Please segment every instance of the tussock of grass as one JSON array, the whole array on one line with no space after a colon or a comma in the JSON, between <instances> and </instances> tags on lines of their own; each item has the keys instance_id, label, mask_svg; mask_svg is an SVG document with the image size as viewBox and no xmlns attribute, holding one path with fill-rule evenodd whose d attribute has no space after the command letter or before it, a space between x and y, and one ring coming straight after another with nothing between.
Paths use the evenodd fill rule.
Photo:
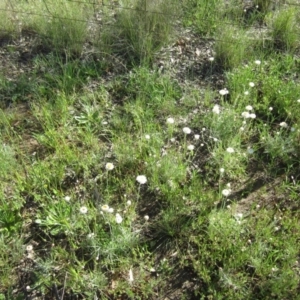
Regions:
<instances>
[{"instance_id":1,"label":"tussock of grass","mask_svg":"<svg viewBox=\"0 0 300 300\"><path fill-rule=\"evenodd\" d=\"M100 44L106 52L114 54L124 58L128 65L132 65L151 62L154 54L157 50L169 40L173 24L170 16L175 15L177 6L177 1L161 1L157 0L149 2L142 0L130 0L123 3L124 7L117 11L114 24L100 31Z\"/></svg>"}]
</instances>

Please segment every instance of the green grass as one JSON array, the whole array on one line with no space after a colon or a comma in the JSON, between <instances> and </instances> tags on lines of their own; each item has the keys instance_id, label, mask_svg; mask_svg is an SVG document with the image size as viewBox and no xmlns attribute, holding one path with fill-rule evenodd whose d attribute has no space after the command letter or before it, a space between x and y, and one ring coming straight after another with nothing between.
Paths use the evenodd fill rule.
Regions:
<instances>
[{"instance_id":1,"label":"green grass","mask_svg":"<svg viewBox=\"0 0 300 300\"><path fill-rule=\"evenodd\" d=\"M34 32L33 50L23 72L18 73L4 64L0 77L0 299L23 299L30 297L57 299L164 299L169 295L178 299L298 299L300 279L299 250L300 227L299 216L300 107L298 6L290 8L283 3L272 9L267 1L256 1L260 8L246 20L240 1L229 1L226 7L222 1L155 1L147 4L147 12L141 10L146 3L142 1L126 1L115 7L62 1L33 1L10 1L1 5L1 21L5 16L9 22L0 23L0 31L7 39L1 50L14 53L19 45L7 42ZM156 51L165 46L177 47L174 26L177 30L183 24L200 36L213 42L209 76L216 76L219 80L203 85L183 83L165 69L157 69L154 64ZM87 22L92 16L97 8L105 24L91 32ZM11 2L17 10L29 13L13 15L7 9ZM50 12L55 18L46 19L40 15ZM254 30L255 26L264 26L263 33ZM14 55L9 63L18 66ZM174 21L167 13L177 15Z\"/></svg>"}]
</instances>

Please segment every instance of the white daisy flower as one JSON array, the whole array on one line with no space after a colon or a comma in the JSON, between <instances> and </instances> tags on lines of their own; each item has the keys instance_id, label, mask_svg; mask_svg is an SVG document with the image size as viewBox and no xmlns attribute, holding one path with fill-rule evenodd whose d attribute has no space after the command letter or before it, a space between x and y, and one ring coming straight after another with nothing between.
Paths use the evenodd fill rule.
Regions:
<instances>
[{"instance_id":1,"label":"white daisy flower","mask_svg":"<svg viewBox=\"0 0 300 300\"><path fill-rule=\"evenodd\" d=\"M123 220L123 219L119 213L117 213L116 216L116 223L120 224Z\"/></svg>"},{"instance_id":2,"label":"white daisy flower","mask_svg":"<svg viewBox=\"0 0 300 300\"><path fill-rule=\"evenodd\" d=\"M229 189L223 189L222 191L222 195L226 197L227 197L231 194L231 190Z\"/></svg>"},{"instance_id":3,"label":"white daisy flower","mask_svg":"<svg viewBox=\"0 0 300 300\"><path fill-rule=\"evenodd\" d=\"M105 168L107 171L110 171L114 169L114 165L111 163L106 163Z\"/></svg>"},{"instance_id":4,"label":"white daisy flower","mask_svg":"<svg viewBox=\"0 0 300 300\"><path fill-rule=\"evenodd\" d=\"M29 252L33 251L33 246L31 245L27 245L26 248L27 251Z\"/></svg>"},{"instance_id":5,"label":"white daisy flower","mask_svg":"<svg viewBox=\"0 0 300 300\"><path fill-rule=\"evenodd\" d=\"M105 204L106 205L102 205L101 208L101 210L104 212L108 212L109 210L109 206Z\"/></svg>"},{"instance_id":6,"label":"white daisy flower","mask_svg":"<svg viewBox=\"0 0 300 300\"><path fill-rule=\"evenodd\" d=\"M190 134L191 133L191 129L189 127L185 127L184 126L183 131L185 134Z\"/></svg>"},{"instance_id":7,"label":"white daisy flower","mask_svg":"<svg viewBox=\"0 0 300 300\"><path fill-rule=\"evenodd\" d=\"M284 128L288 128L288 124L286 122L282 122L278 125L280 125L280 127Z\"/></svg>"},{"instance_id":8,"label":"white daisy flower","mask_svg":"<svg viewBox=\"0 0 300 300\"><path fill-rule=\"evenodd\" d=\"M220 106L216 104L216 106L215 104L212 110L212 112L216 114L220 114Z\"/></svg>"},{"instance_id":9,"label":"white daisy flower","mask_svg":"<svg viewBox=\"0 0 300 300\"><path fill-rule=\"evenodd\" d=\"M246 118L250 118L250 115L248 111L243 111L245 112L242 112L241 116L242 114L242 117Z\"/></svg>"},{"instance_id":10,"label":"white daisy flower","mask_svg":"<svg viewBox=\"0 0 300 300\"><path fill-rule=\"evenodd\" d=\"M147 179L145 175L140 175L136 177L136 180L141 184L145 184L147 181Z\"/></svg>"},{"instance_id":11,"label":"white daisy flower","mask_svg":"<svg viewBox=\"0 0 300 300\"><path fill-rule=\"evenodd\" d=\"M167 119L167 123L170 124L174 124L175 121L173 117L172 119L171 117Z\"/></svg>"},{"instance_id":12,"label":"white daisy flower","mask_svg":"<svg viewBox=\"0 0 300 300\"><path fill-rule=\"evenodd\" d=\"M229 92L225 87L223 90L222 88L219 92L219 94L223 96L229 94Z\"/></svg>"},{"instance_id":13,"label":"white daisy flower","mask_svg":"<svg viewBox=\"0 0 300 300\"><path fill-rule=\"evenodd\" d=\"M64 197L65 201L69 202L71 199L71 197L70 196L66 196Z\"/></svg>"},{"instance_id":14,"label":"white daisy flower","mask_svg":"<svg viewBox=\"0 0 300 300\"><path fill-rule=\"evenodd\" d=\"M231 147L229 147L225 150L229 153L234 153L235 152L233 148Z\"/></svg>"},{"instance_id":15,"label":"white daisy flower","mask_svg":"<svg viewBox=\"0 0 300 300\"><path fill-rule=\"evenodd\" d=\"M81 208L80 206L80 213L82 214L86 214L88 212L88 208L86 206L82 206Z\"/></svg>"}]
</instances>

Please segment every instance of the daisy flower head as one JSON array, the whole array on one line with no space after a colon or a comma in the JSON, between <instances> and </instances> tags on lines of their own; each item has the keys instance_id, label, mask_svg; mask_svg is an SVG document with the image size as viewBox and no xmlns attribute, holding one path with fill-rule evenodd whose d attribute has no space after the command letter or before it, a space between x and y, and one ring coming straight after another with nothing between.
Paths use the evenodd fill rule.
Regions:
<instances>
[{"instance_id":1,"label":"daisy flower head","mask_svg":"<svg viewBox=\"0 0 300 300\"><path fill-rule=\"evenodd\" d=\"M216 104L216 106L215 104L212 110L212 112L216 114L220 114L220 106Z\"/></svg>"},{"instance_id":2,"label":"daisy flower head","mask_svg":"<svg viewBox=\"0 0 300 300\"><path fill-rule=\"evenodd\" d=\"M167 119L167 124L174 124L175 122L174 118L170 118L172 117L168 118Z\"/></svg>"},{"instance_id":3,"label":"daisy flower head","mask_svg":"<svg viewBox=\"0 0 300 300\"><path fill-rule=\"evenodd\" d=\"M253 62L257 65L260 65L261 63L261 61L260 60L256 60Z\"/></svg>"},{"instance_id":4,"label":"daisy flower head","mask_svg":"<svg viewBox=\"0 0 300 300\"><path fill-rule=\"evenodd\" d=\"M200 136L199 134L196 134L194 137L195 140L199 140Z\"/></svg>"},{"instance_id":5,"label":"daisy flower head","mask_svg":"<svg viewBox=\"0 0 300 300\"><path fill-rule=\"evenodd\" d=\"M250 113L247 111L243 111L245 112L242 112L241 116L242 114L242 117L246 118L250 118Z\"/></svg>"},{"instance_id":6,"label":"daisy flower head","mask_svg":"<svg viewBox=\"0 0 300 300\"><path fill-rule=\"evenodd\" d=\"M231 147L229 147L225 150L229 153L234 153L235 152L233 148Z\"/></svg>"},{"instance_id":7,"label":"daisy flower head","mask_svg":"<svg viewBox=\"0 0 300 300\"><path fill-rule=\"evenodd\" d=\"M278 125L280 125L280 127L284 128L288 128L288 124L286 122L282 122Z\"/></svg>"},{"instance_id":8,"label":"daisy flower head","mask_svg":"<svg viewBox=\"0 0 300 300\"><path fill-rule=\"evenodd\" d=\"M26 249L28 252L32 252L33 250L33 246L32 245L28 245L27 244Z\"/></svg>"},{"instance_id":9,"label":"daisy flower head","mask_svg":"<svg viewBox=\"0 0 300 300\"><path fill-rule=\"evenodd\" d=\"M250 87L254 87L255 85L255 83L251 82L249 84Z\"/></svg>"},{"instance_id":10,"label":"daisy flower head","mask_svg":"<svg viewBox=\"0 0 300 300\"><path fill-rule=\"evenodd\" d=\"M219 94L222 96L224 96L230 93L229 92L225 87L223 90L222 88L219 92Z\"/></svg>"},{"instance_id":11,"label":"daisy flower head","mask_svg":"<svg viewBox=\"0 0 300 300\"><path fill-rule=\"evenodd\" d=\"M119 213L117 213L116 216L116 223L120 224L123 220L123 219Z\"/></svg>"},{"instance_id":12,"label":"daisy flower head","mask_svg":"<svg viewBox=\"0 0 300 300\"><path fill-rule=\"evenodd\" d=\"M194 145L188 145L187 148L188 150L193 151L195 147Z\"/></svg>"},{"instance_id":13,"label":"daisy flower head","mask_svg":"<svg viewBox=\"0 0 300 300\"><path fill-rule=\"evenodd\" d=\"M106 163L105 168L107 171L110 171L114 169L114 167L113 163Z\"/></svg>"},{"instance_id":14,"label":"daisy flower head","mask_svg":"<svg viewBox=\"0 0 300 300\"><path fill-rule=\"evenodd\" d=\"M191 129L189 127L185 127L184 126L183 131L185 134L190 134L191 133Z\"/></svg>"},{"instance_id":15,"label":"daisy flower head","mask_svg":"<svg viewBox=\"0 0 300 300\"><path fill-rule=\"evenodd\" d=\"M66 196L64 197L65 201L69 202L71 199L71 197L70 196Z\"/></svg>"},{"instance_id":16,"label":"daisy flower head","mask_svg":"<svg viewBox=\"0 0 300 300\"><path fill-rule=\"evenodd\" d=\"M214 61L214 57L209 57L208 60L212 62Z\"/></svg>"},{"instance_id":17,"label":"daisy flower head","mask_svg":"<svg viewBox=\"0 0 300 300\"><path fill-rule=\"evenodd\" d=\"M88 212L88 208L85 206L81 206L83 207L79 207L81 208L79 209L81 214L86 214Z\"/></svg>"},{"instance_id":18,"label":"daisy flower head","mask_svg":"<svg viewBox=\"0 0 300 300\"><path fill-rule=\"evenodd\" d=\"M246 108L247 111L249 111L253 110L253 107L251 105L247 105Z\"/></svg>"},{"instance_id":19,"label":"daisy flower head","mask_svg":"<svg viewBox=\"0 0 300 300\"><path fill-rule=\"evenodd\" d=\"M227 197L231 194L231 190L229 189L223 189L222 191L222 195L226 197Z\"/></svg>"},{"instance_id":20,"label":"daisy flower head","mask_svg":"<svg viewBox=\"0 0 300 300\"><path fill-rule=\"evenodd\" d=\"M109 206L106 204L101 206L101 210L104 212L108 212L109 210Z\"/></svg>"},{"instance_id":21,"label":"daisy flower head","mask_svg":"<svg viewBox=\"0 0 300 300\"><path fill-rule=\"evenodd\" d=\"M138 175L136 178L137 182L140 184L145 184L147 181L147 179L145 175Z\"/></svg>"},{"instance_id":22,"label":"daisy flower head","mask_svg":"<svg viewBox=\"0 0 300 300\"><path fill-rule=\"evenodd\" d=\"M95 234L94 233L90 233L86 236L90 239L91 239L95 237Z\"/></svg>"},{"instance_id":23,"label":"daisy flower head","mask_svg":"<svg viewBox=\"0 0 300 300\"><path fill-rule=\"evenodd\" d=\"M144 218L145 221L148 221L149 220L149 216L147 215L145 215Z\"/></svg>"}]
</instances>

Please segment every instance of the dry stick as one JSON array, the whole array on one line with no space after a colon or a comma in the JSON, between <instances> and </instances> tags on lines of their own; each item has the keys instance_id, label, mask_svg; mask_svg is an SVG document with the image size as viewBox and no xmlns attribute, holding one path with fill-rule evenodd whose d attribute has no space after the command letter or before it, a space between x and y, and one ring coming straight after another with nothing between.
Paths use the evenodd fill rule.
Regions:
<instances>
[{"instance_id":1,"label":"dry stick","mask_svg":"<svg viewBox=\"0 0 300 300\"><path fill-rule=\"evenodd\" d=\"M64 296L66 283L67 277L67 273L66 271L64 282L62 294L61 300L63 300Z\"/></svg>"},{"instance_id":2,"label":"dry stick","mask_svg":"<svg viewBox=\"0 0 300 300\"><path fill-rule=\"evenodd\" d=\"M52 287L52 289L55 295L55 297L57 300L61 300L59 296L57 286L55 282Z\"/></svg>"}]
</instances>

